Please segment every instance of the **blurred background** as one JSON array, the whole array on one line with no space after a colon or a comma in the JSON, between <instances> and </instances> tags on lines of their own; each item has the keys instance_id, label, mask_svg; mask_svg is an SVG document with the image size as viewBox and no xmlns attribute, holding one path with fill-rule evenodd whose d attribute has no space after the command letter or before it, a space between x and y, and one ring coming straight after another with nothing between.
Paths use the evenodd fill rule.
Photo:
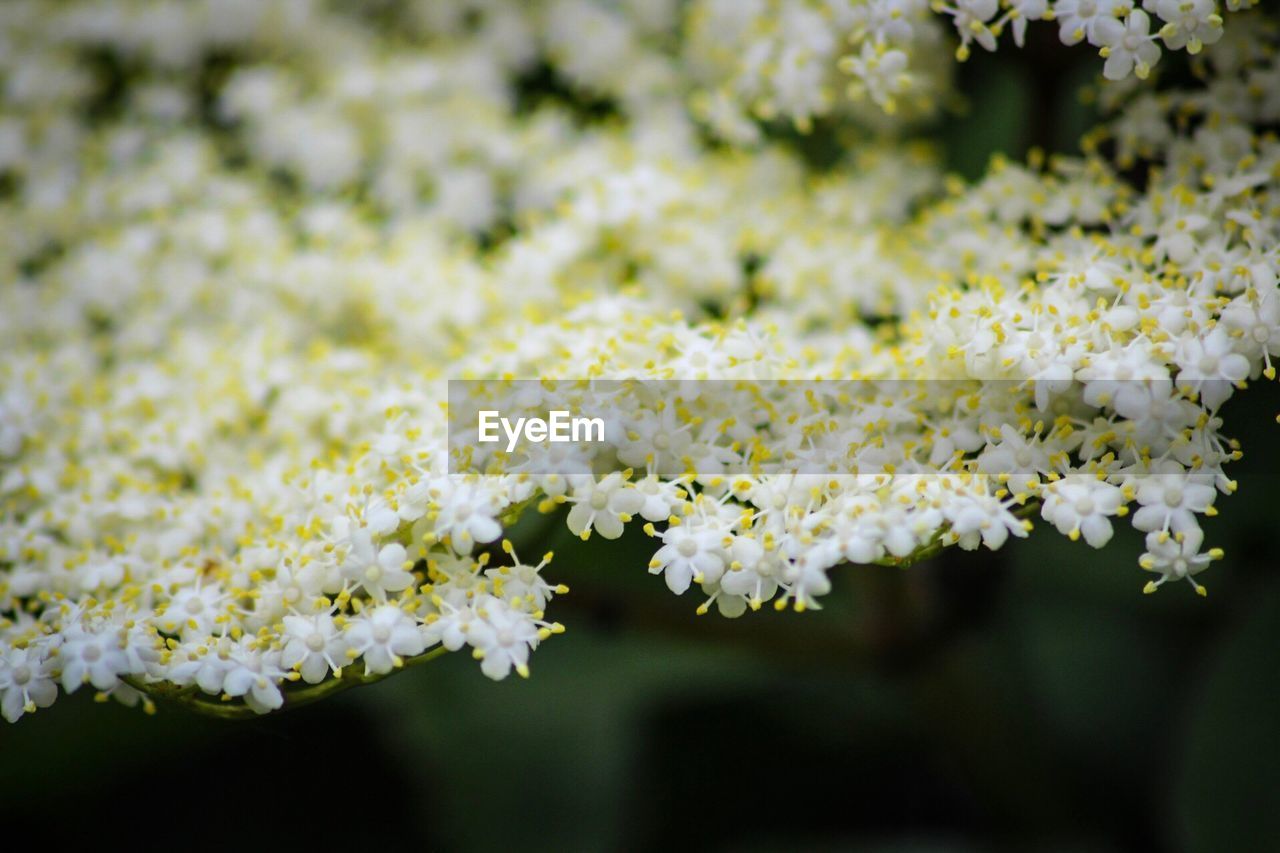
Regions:
<instances>
[{"instance_id":1,"label":"blurred background","mask_svg":"<svg viewBox=\"0 0 1280 853\"><path fill-rule=\"evenodd\" d=\"M850 567L833 572L836 585L821 612L697 617L693 597L675 598L644 570L644 543L578 543L557 517L520 531L521 538L558 551L550 576L571 586L549 614L570 627L533 656L533 678L491 682L461 653L309 707L241 723L212 720L163 704L154 718L80 692L0 733L0 837L67 841L75 830L191 849L306 843L424 845L461 850L636 850L672 847L769 851L797 848L882 851L1280 851L1280 574L1275 571L1280 490L1280 392L1265 382L1227 404L1228 433L1242 439L1247 457L1233 469L1241 488L1207 524L1207 545L1225 547L1228 558L1202 577L1210 591L1204 600L1183 584L1144 597L1140 535L1125 529L1100 553L1045 529L996 553L955 551L911 568ZM1032 146L1067 152L1093 119L1076 92L1099 67L1088 51L1062 51L1044 26L1027 50L975 57L960 70L974 106L941 129L951 169L972 179L996 150L1021 157Z\"/></svg>"}]
</instances>

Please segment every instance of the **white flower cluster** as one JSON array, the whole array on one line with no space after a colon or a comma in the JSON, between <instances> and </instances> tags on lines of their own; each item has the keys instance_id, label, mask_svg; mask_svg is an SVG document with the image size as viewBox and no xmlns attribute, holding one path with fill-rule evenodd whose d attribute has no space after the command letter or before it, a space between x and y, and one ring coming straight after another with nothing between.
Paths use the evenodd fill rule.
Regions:
<instances>
[{"instance_id":1,"label":"white flower cluster","mask_svg":"<svg viewBox=\"0 0 1280 853\"><path fill-rule=\"evenodd\" d=\"M649 566L677 593L699 583L703 603L731 616L766 603L816 608L838 563L910 560L947 545L999 547L1037 512L1053 527L1100 547L1123 515L1149 536L1142 564L1156 584L1195 577L1211 561L1198 522L1233 485L1222 469L1238 452L1221 434L1220 404L1280 356L1279 142L1255 130L1280 118L1276 32L1257 19L1204 53L1209 85L1188 93L1133 90L1082 158L995 166L968 188L943 180L927 147L865 143L819 178L786 145L751 135L752 152L705 143L697 97L710 78L696 46L736 4L695 4L683 42L676 3L424 1L399 10L391 40L379 12L292 0L74 4L13 0L0 8L0 664L0 709L10 721L84 685L128 703L168 697L215 713L277 709L466 646L491 678L528 672L528 652L560 629L544 612L561 588L502 538L516 517L563 507L574 533L615 538L632 522L658 538ZM672 441L724 447L654 406L652 432L630 440L635 472L583 479L448 474L444 380L457 377L946 380L975 386L958 399L883 396L850 406L840 423L865 434L856 477L691 477L659 460ZM781 115L816 115L803 58L778 41L760 59L763 69L794 62L799 84L750 92ZM757 4L774 27L816 38L810 2ZM828 29L934 38L899 28L892 3L867 3L878 12ZM546 65L574 91L530 101L528 79ZM614 104L602 121L580 109L595 96ZM822 447L823 421L806 431Z\"/></svg>"},{"instance_id":2,"label":"white flower cluster","mask_svg":"<svg viewBox=\"0 0 1280 853\"><path fill-rule=\"evenodd\" d=\"M951 63L938 55L945 32L942 20L930 12L927 0L746 0L695 0L686 17L685 55L690 72L701 87L694 99L694 108L717 134L738 143L752 143L761 139L757 120L787 119L806 132L815 118L852 113L867 122L884 123L884 112L908 119L934 113L946 92Z\"/></svg>"},{"instance_id":3,"label":"white flower cluster","mask_svg":"<svg viewBox=\"0 0 1280 853\"><path fill-rule=\"evenodd\" d=\"M1160 44L1170 50L1185 50L1193 55L1222 38L1223 20L1218 0L1140 0L1140 7L1135 0L954 0L932 0L931 8L952 18L961 43L956 56L963 61L970 55L972 42L991 52L997 49L997 40L1008 26L1018 47L1023 47L1028 22L1040 20L1056 22L1062 44L1070 46L1085 42L1098 49L1105 59L1104 74L1110 80L1122 80L1133 74L1145 79L1162 55ZM1226 0L1226 10L1237 11L1255 6L1260 0Z\"/></svg>"},{"instance_id":4,"label":"white flower cluster","mask_svg":"<svg viewBox=\"0 0 1280 853\"><path fill-rule=\"evenodd\" d=\"M759 140L760 130L756 120L788 119L805 132L816 118L854 116L874 126L887 123L882 112L907 121L934 113L946 93L950 64L944 61L946 18L958 36L957 59L968 60L974 44L994 52L1006 28L1018 48L1024 47L1029 22L1054 21L1063 45L1088 44L1100 50L1107 79L1146 78L1165 49L1197 53L1223 36L1223 10L1217 0L1139 0L1130 0L805 0L695 0L686 19L686 58L691 72L704 87L693 100L698 114L722 137L742 144ZM1226 0L1226 10L1237 11L1257 5L1258 0Z\"/></svg>"}]
</instances>

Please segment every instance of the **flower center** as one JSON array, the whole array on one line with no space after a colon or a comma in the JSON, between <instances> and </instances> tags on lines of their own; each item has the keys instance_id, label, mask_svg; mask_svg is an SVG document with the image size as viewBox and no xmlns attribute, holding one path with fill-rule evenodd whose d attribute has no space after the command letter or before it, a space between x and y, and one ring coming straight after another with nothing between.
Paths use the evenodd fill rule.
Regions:
<instances>
[{"instance_id":1,"label":"flower center","mask_svg":"<svg viewBox=\"0 0 1280 853\"><path fill-rule=\"evenodd\" d=\"M600 491L595 491L590 498L590 505L593 510L602 510L606 508L608 504L609 497L607 493Z\"/></svg>"},{"instance_id":2,"label":"flower center","mask_svg":"<svg viewBox=\"0 0 1280 853\"><path fill-rule=\"evenodd\" d=\"M1074 506L1075 512L1080 516L1087 516L1092 514L1095 510L1095 503L1091 497L1085 496L1076 500Z\"/></svg>"},{"instance_id":3,"label":"flower center","mask_svg":"<svg viewBox=\"0 0 1280 853\"><path fill-rule=\"evenodd\" d=\"M379 626L374 628L372 634L374 641L380 644L385 643L389 640L390 634L390 630L384 626Z\"/></svg>"},{"instance_id":4,"label":"flower center","mask_svg":"<svg viewBox=\"0 0 1280 853\"><path fill-rule=\"evenodd\" d=\"M1218 366L1218 357L1211 355L1205 355L1200 360L1198 364L1199 369L1203 374L1210 375L1216 373Z\"/></svg>"},{"instance_id":5,"label":"flower center","mask_svg":"<svg viewBox=\"0 0 1280 853\"><path fill-rule=\"evenodd\" d=\"M198 596L193 596L186 601L185 605L185 609L187 613L194 616L203 612L204 608L204 600Z\"/></svg>"},{"instance_id":6,"label":"flower center","mask_svg":"<svg viewBox=\"0 0 1280 853\"><path fill-rule=\"evenodd\" d=\"M323 636L320 632L314 630L306 639L306 644L309 650L313 652L319 652L325 647L325 640Z\"/></svg>"},{"instance_id":7,"label":"flower center","mask_svg":"<svg viewBox=\"0 0 1280 853\"><path fill-rule=\"evenodd\" d=\"M1182 503L1183 495L1181 488L1175 486L1166 490L1165 495L1165 503L1170 507L1177 507Z\"/></svg>"},{"instance_id":8,"label":"flower center","mask_svg":"<svg viewBox=\"0 0 1280 853\"><path fill-rule=\"evenodd\" d=\"M12 678L14 683L19 686L25 685L31 680L32 674L30 668L25 665L20 665L12 671Z\"/></svg>"},{"instance_id":9,"label":"flower center","mask_svg":"<svg viewBox=\"0 0 1280 853\"><path fill-rule=\"evenodd\" d=\"M102 655L101 649L95 645L89 645L84 648L81 654L83 660L92 663L98 661Z\"/></svg>"},{"instance_id":10,"label":"flower center","mask_svg":"<svg viewBox=\"0 0 1280 853\"><path fill-rule=\"evenodd\" d=\"M691 539L685 539L677 545L677 551L683 556L687 558L694 556L697 552L697 545L695 541Z\"/></svg>"}]
</instances>

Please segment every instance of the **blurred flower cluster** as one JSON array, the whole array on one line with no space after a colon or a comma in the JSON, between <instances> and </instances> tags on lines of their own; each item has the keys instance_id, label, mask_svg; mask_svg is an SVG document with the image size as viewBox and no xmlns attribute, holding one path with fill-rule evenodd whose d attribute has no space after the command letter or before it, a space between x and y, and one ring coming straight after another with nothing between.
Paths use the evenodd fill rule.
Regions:
<instances>
[{"instance_id":1,"label":"blurred flower cluster","mask_svg":"<svg viewBox=\"0 0 1280 853\"><path fill-rule=\"evenodd\" d=\"M561 511L574 534L618 538L630 523L654 537L650 571L729 617L763 606L816 608L841 563L908 562L947 546L998 548L1040 519L1099 548L1123 520L1146 534L1147 588L1194 578L1222 553L1205 547L1199 520L1235 488L1224 467L1241 453L1225 434L1219 407L1280 356L1280 140L1260 129L1280 123L1280 38L1256 11L1223 20L1214 1L962 0L933 8L917 0L466 1L346 6L307 0L67 3L15 0L0 5L0 698L9 721L83 687L130 704L167 697L213 713L263 712L377 678L446 650L468 649L491 678L528 674L529 652L562 629L545 611L566 589L506 531L521 517ZM446 380L454 378L912 380L822 407L789 428L826 474L730 474L734 426L649 401L650 426L627 437L626 472L569 477L505 470L449 474ZM949 98L950 39L991 48L1006 26L1021 44L1026 21L1051 18L1066 43L1088 42L1106 53L1106 77L1147 76L1164 48L1193 52L1194 85L1160 88L1135 78L1102 87L1108 118L1074 156L996 162L971 186L944 176L933 147L903 138L904 128ZM780 118L804 130L819 116L857 129L839 162L818 173L776 130ZM922 380L969 383L964 394L919 396Z\"/></svg>"}]
</instances>

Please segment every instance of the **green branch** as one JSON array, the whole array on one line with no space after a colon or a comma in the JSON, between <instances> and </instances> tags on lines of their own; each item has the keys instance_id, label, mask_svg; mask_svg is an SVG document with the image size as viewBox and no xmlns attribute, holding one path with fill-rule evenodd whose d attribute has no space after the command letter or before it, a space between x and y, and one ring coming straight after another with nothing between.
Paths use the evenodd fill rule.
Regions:
<instances>
[{"instance_id":1,"label":"green branch","mask_svg":"<svg viewBox=\"0 0 1280 853\"><path fill-rule=\"evenodd\" d=\"M241 699L226 696L216 697L203 693L195 686L178 686L166 681L148 682L137 676L125 676L121 679L131 687L154 699L179 705L198 713L223 719L245 719L260 715ZM401 669L419 665L434 660L448 651L439 645L421 655L405 659L403 665L385 674L365 674L356 664L344 669L341 676L330 678L313 685L296 686L289 684L281 686L285 702L279 710L287 710L302 707L354 687L378 682Z\"/></svg>"}]
</instances>

